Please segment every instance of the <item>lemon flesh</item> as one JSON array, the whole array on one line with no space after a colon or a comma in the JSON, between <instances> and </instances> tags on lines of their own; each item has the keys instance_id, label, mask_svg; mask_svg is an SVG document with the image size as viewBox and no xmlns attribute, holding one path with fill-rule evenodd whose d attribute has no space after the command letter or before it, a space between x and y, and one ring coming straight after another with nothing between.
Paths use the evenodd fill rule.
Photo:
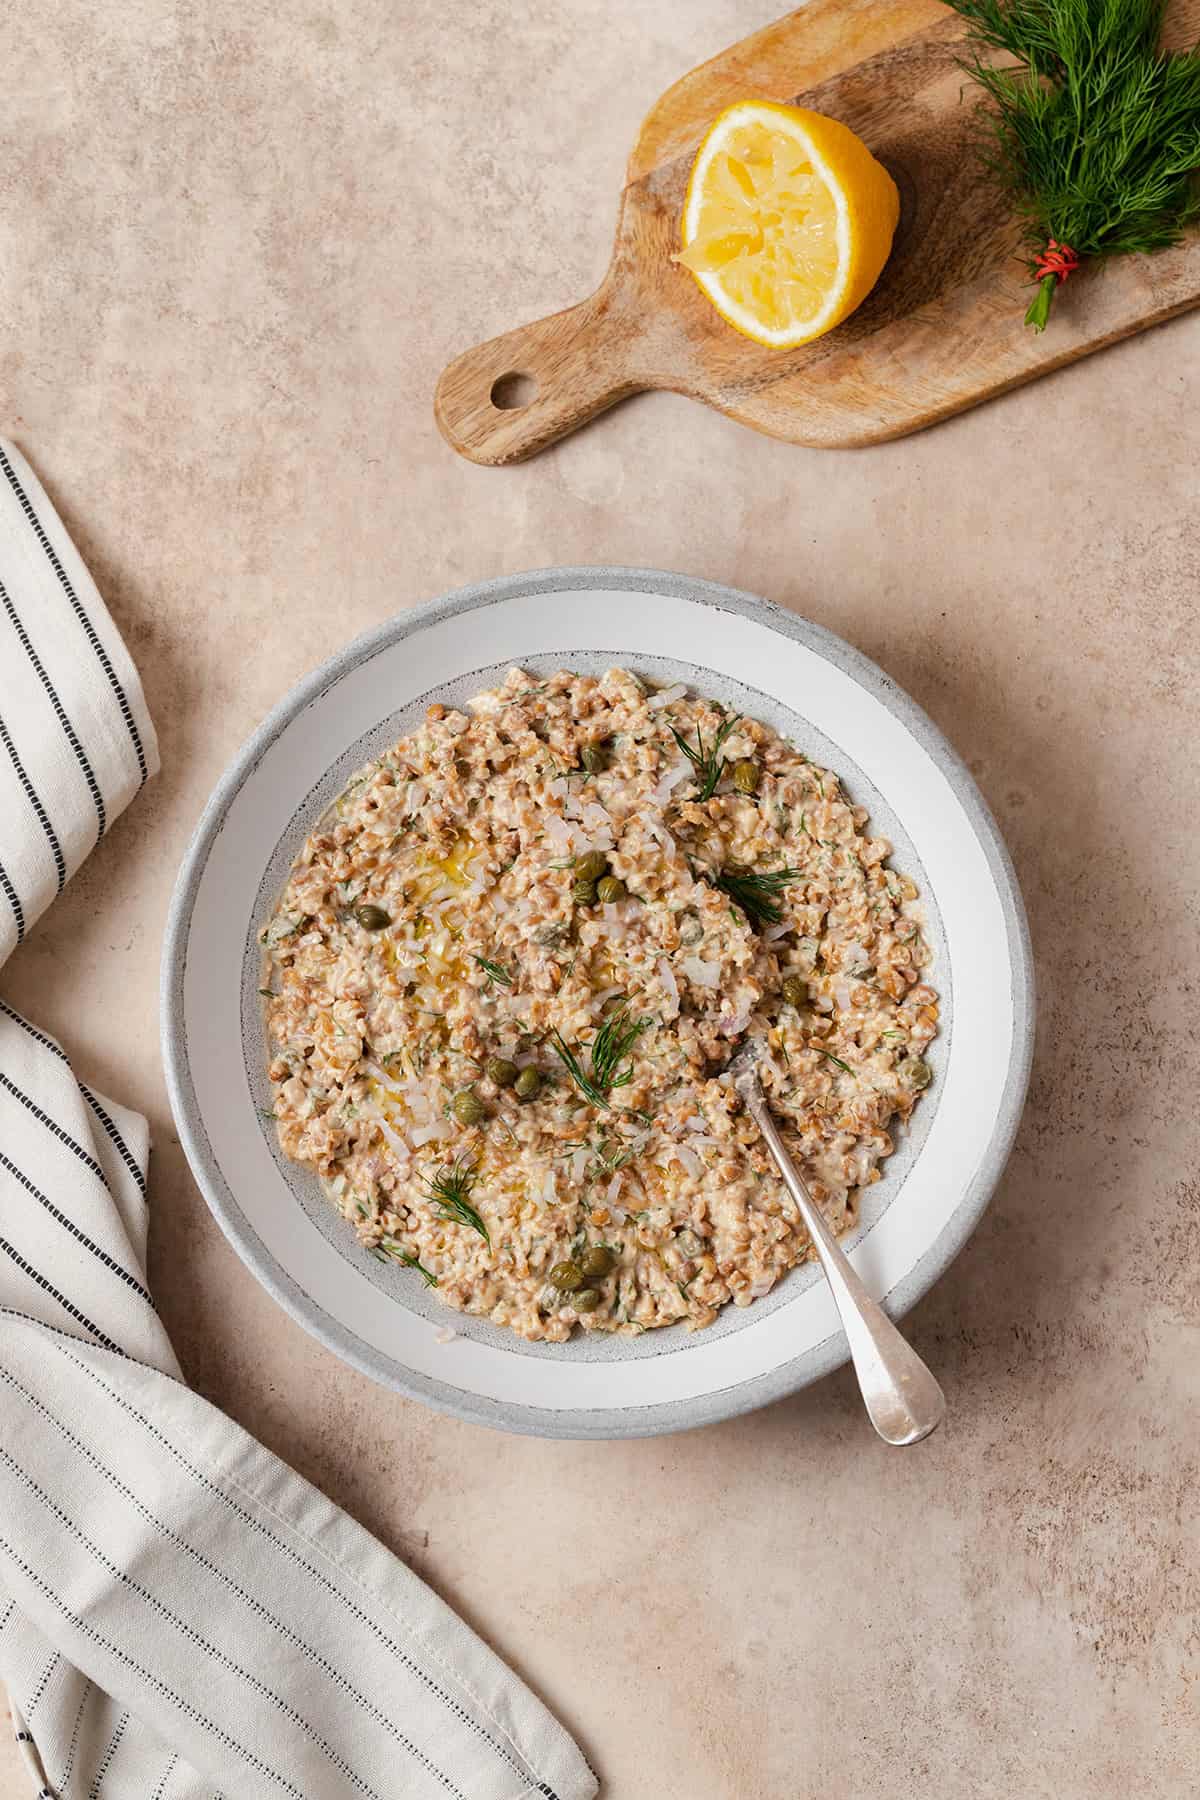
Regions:
<instances>
[{"instance_id":1,"label":"lemon flesh","mask_svg":"<svg viewBox=\"0 0 1200 1800\"><path fill-rule=\"evenodd\" d=\"M696 156L684 206L681 250L675 260L690 270L709 300L735 329L762 344L786 349L809 341L839 324L871 291L887 260L899 214L899 194L889 174L851 130L840 122L808 110L767 102L741 101L717 118Z\"/></svg>"}]
</instances>

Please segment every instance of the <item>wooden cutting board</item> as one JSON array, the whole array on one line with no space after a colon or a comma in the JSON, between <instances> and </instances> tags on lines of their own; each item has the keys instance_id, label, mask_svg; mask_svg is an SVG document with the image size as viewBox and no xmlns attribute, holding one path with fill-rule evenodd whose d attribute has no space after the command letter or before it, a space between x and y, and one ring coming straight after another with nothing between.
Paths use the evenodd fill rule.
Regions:
<instances>
[{"instance_id":1,"label":"wooden cutting board","mask_svg":"<svg viewBox=\"0 0 1200 1800\"><path fill-rule=\"evenodd\" d=\"M958 67L964 23L937 0L809 0L808 4L698 68L665 93L646 117L627 167L611 264L599 290L580 304L466 351L443 372L434 397L437 422L453 448L478 463L502 464L531 456L625 396L651 387L685 393L764 433L811 447L855 447L913 432L1200 303L1200 235L1173 250L1082 271L1058 291L1049 328L1037 336L1021 322L1032 293L1008 205L979 171L968 143L979 95ZM878 286L851 318L823 339L792 351L771 351L740 337L717 315L688 274L673 264L686 181L699 142L719 110L747 95L800 103L838 117L859 133L897 182L903 206L893 252ZM1171 11L1171 42L1194 42L1200 0L1188 0Z\"/></svg>"}]
</instances>

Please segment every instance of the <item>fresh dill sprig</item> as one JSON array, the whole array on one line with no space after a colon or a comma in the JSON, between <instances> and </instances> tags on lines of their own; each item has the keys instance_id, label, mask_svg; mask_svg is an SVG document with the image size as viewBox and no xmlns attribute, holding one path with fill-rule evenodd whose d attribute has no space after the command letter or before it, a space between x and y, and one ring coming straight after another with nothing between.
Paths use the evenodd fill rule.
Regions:
<instances>
[{"instance_id":1,"label":"fresh dill sprig","mask_svg":"<svg viewBox=\"0 0 1200 1800\"><path fill-rule=\"evenodd\" d=\"M595 1160L602 1174L612 1175L622 1169L639 1154L645 1143L643 1138L636 1143L619 1149L613 1139L602 1138L595 1144Z\"/></svg>"},{"instance_id":2,"label":"fresh dill sprig","mask_svg":"<svg viewBox=\"0 0 1200 1800\"><path fill-rule=\"evenodd\" d=\"M590 1046L587 1071L556 1028L552 1034L555 1049L575 1085L593 1104L606 1110L612 1109L609 1095L612 1090L628 1085L633 1080L632 1049L638 1038L652 1023L652 1019L631 1020L628 1015L629 1000L624 997L600 1026Z\"/></svg>"},{"instance_id":3,"label":"fresh dill sprig","mask_svg":"<svg viewBox=\"0 0 1200 1800\"><path fill-rule=\"evenodd\" d=\"M490 984L503 986L507 988L513 986L513 975L501 965L488 958L473 954L473 959L488 978Z\"/></svg>"},{"instance_id":4,"label":"fresh dill sprig","mask_svg":"<svg viewBox=\"0 0 1200 1800\"><path fill-rule=\"evenodd\" d=\"M418 1257L407 1251L393 1238L386 1236L381 1238L380 1243L387 1256L407 1267L416 1269L421 1275L426 1287L438 1287L438 1278L421 1263Z\"/></svg>"},{"instance_id":5,"label":"fresh dill sprig","mask_svg":"<svg viewBox=\"0 0 1200 1800\"><path fill-rule=\"evenodd\" d=\"M849 1074L853 1074L854 1072L850 1065L828 1051L818 1046L814 1046L818 1049L818 1053L837 1066L841 1070Z\"/></svg>"},{"instance_id":6,"label":"fresh dill sprig","mask_svg":"<svg viewBox=\"0 0 1200 1800\"><path fill-rule=\"evenodd\" d=\"M712 876L713 883L735 901L752 925L759 926L780 921L781 910L775 897L800 876L798 871L790 867L767 871L730 864Z\"/></svg>"},{"instance_id":7,"label":"fresh dill sprig","mask_svg":"<svg viewBox=\"0 0 1200 1800\"><path fill-rule=\"evenodd\" d=\"M603 1092L596 1087L573 1052L555 1027L552 1035L555 1049L571 1078L587 1099L601 1108L608 1109L610 1104Z\"/></svg>"},{"instance_id":8,"label":"fresh dill sprig","mask_svg":"<svg viewBox=\"0 0 1200 1800\"><path fill-rule=\"evenodd\" d=\"M1155 251L1175 244L1200 212L1194 173L1200 163L1200 48L1168 54L1159 44L1166 0L948 0L970 26L965 67L993 103L984 116L983 162L1013 198L1031 250L1030 271L1039 286L1025 319L1036 331L1044 330L1056 288L1079 260ZM992 61L995 50L1019 59L1017 67Z\"/></svg>"},{"instance_id":9,"label":"fresh dill sprig","mask_svg":"<svg viewBox=\"0 0 1200 1800\"><path fill-rule=\"evenodd\" d=\"M628 1085L633 1076L632 1063L627 1061L638 1038L652 1023L650 1018L628 1020L628 1001L623 999L607 1017L597 1033L591 1048L592 1078L605 1090Z\"/></svg>"},{"instance_id":10,"label":"fresh dill sprig","mask_svg":"<svg viewBox=\"0 0 1200 1800\"><path fill-rule=\"evenodd\" d=\"M698 801L707 801L714 792L725 766L725 761L721 753L727 739L739 721L741 715L733 714L724 719L717 731L711 745L706 747L698 724L696 730L696 745L692 746L673 725L669 727L677 744L694 768L699 786Z\"/></svg>"},{"instance_id":11,"label":"fresh dill sprig","mask_svg":"<svg viewBox=\"0 0 1200 1800\"><path fill-rule=\"evenodd\" d=\"M491 1248L488 1229L480 1213L470 1201L470 1196L478 1178L474 1166L460 1159L452 1165L443 1165L425 1180L425 1188L439 1218L460 1224L477 1232Z\"/></svg>"}]
</instances>

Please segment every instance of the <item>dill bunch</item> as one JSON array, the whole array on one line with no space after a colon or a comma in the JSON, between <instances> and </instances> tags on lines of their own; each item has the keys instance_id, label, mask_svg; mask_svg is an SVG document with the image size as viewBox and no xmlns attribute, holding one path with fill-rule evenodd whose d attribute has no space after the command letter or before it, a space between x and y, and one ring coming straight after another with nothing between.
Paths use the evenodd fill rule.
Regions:
<instances>
[{"instance_id":1,"label":"dill bunch","mask_svg":"<svg viewBox=\"0 0 1200 1800\"><path fill-rule=\"evenodd\" d=\"M1200 162L1200 51L1166 52L1159 45L1166 0L947 0L968 22L971 53L963 65L991 99L983 159L1013 197L1031 249L1030 272L1039 285L1024 321L1038 331L1045 328L1056 288L1082 260L1163 249L1176 243L1200 212L1194 174ZM996 50L1017 58L1017 66L995 64L989 57Z\"/></svg>"}]
</instances>

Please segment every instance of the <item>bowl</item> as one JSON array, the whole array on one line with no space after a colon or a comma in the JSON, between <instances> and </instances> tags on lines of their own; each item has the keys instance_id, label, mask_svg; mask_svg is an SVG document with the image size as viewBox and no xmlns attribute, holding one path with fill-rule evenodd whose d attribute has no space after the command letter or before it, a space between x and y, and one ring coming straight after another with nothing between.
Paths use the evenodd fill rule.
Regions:
<instances>
[{"instance_id":1,"label":"bowl","mask_svg":"<svg viewBox=\"0 0 1200 1800\"><path fill-rule=\"evenodd\" d=\"M819 1267L805 1263L749 1308L728 1307L701 1333L671 1326L634 1337L576 1334L565 1344L531 1344L488 1322L452 1312L398 1268L373 1259L322 1195L314 1174L281 1156L270 1120L257 939L300 844L355 770L413 727L430 702L461 703L516 664L544 673L564 666L597 674L618 663L660 682L683 682L777 728L813 760L834 770L921 889L943 1027L928 1055L935 1077L844 1243L867 1286L898 1317L931 1286L972 1232L1004 1167L1021 1111L1032 1053L1033 991L1027 924L1011 861L967 769L926 716L876 665L831 633L767 602L708 582L651 570L568 568L505 577L412 609L356 641L300 684L267 718L217 785L184 858L171 906L162 965L162 1041L172 1108L191 1168L222 1229L263 1286L311 1333L350 1364L404 1394L470 1421L526 1433L568 1437L641 1436L692 1427L736 1415L798 1389L845 1361L848 1350Z\"/></svg>"}]
</instances>

